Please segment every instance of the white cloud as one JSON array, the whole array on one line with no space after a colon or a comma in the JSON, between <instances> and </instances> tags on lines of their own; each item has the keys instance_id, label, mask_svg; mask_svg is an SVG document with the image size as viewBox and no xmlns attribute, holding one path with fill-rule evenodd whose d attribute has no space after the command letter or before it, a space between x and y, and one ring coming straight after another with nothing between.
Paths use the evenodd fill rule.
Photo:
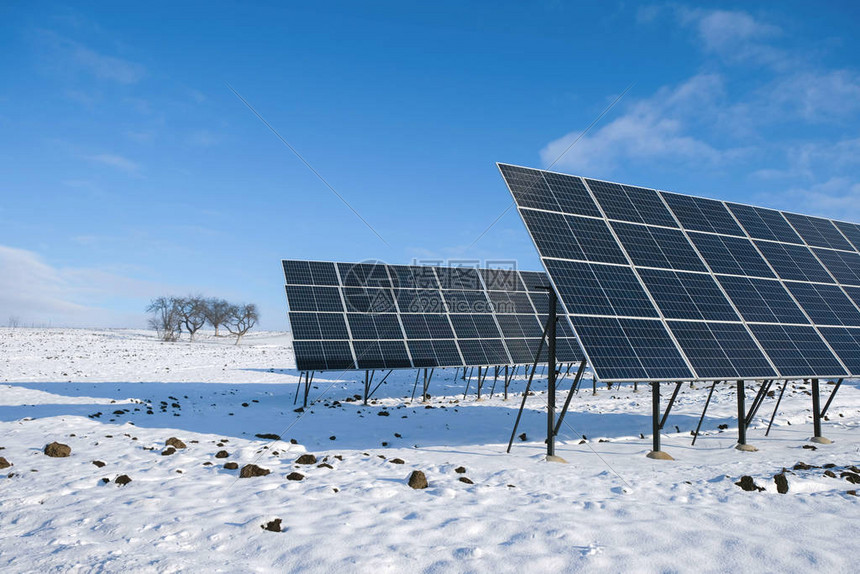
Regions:
<instances>
[{"instance_id":1,"label":"white cloud","mask_svg":"<svg viewBox=\"0 0 860 574\"><path fill-rule=\"evenodd\" d=\"M132 160L116 154L99 154L95 155L87 156L89 160L122 170L131 173L138 173L140 169L140 165Z\"/></svg>"},{"instance_id":2,"label":"white cloud","mask_svg":"<svg viewBox=\"0 0 860 574\"><path fill-rule=\"evenodd\" d=\"M695 76L675 88L663 88L650 98L628 105L628 111L605 126L584 137L553 166L568 169L581 173L605 174L622 161L650 161L662 159L675 162L689 161L701 164L716 164L728 155L736 154L738 150L721 150L690 134L691 126L701 121L703 111L714 107L723 94L722 80L718 75L705 74ZM546 145L541 152L542 163L547 167L557 160L568 146L579 137L580 132L572 132Z\"/></svg>"},{"instance_id":3,"label":"white cloud","mask_svg":"<svg viewBox=\"0 0 860 574\"><path fill-rule=\"evenodd\" d=\"M792 74L778 79L766 91L767 102L785 114L786 112L809 121L832 121L855 115L860 111L860 74L851 70L810 70Z\"/></svg>"},{"instance_id":4,"label":"white cloud","mask_svg":"<svg viewBox=\"0 0 860 574\"><path fill-rule=\"evenodd\" d=\"M69 42L72 61L80 67L88 71L99 79L111 80L123 84L133 84L138 82L144 77L145 73L143 66L120 58L104 55L77 43Z\"/></svg>"},{"instance_id":5,"label":"white cloud","mask_svg":"<svg viewBox=\"0 0 860 574\"><path fill-rule=\"evenodd\" d=\"M795 186L782 193L762 193L757 197L760 202L791 211L823 216L841 220L854 221L860 220L860 183L853 178L837 176L819 183L815 183L805 187Z\"/></svg>"},{"instance_id":6,"label":"white cloud","mask_svg":"<svg viewBox=\"0 0 860 574\"><path fill-rule=\"evenodd\" d=\"M143 313L126 313L113 311L101 305L101 301L108 299L139 300L141 310L149 298L163 290L159 285L124 277L98 269L80 268L62 268L51 266L34 252L0 245L0 300L0 324L5 324L10 317L17 317L25 324L64 326L132 327L144 326Z\"/></svg>"},{"instance_id":7,"label":"white cloud","mask_svg":"<svg viewBox=\"0 0 860 574\"><path fill-rule=\"evenodd\" d=\"M755 18L747 12L739 11L692 9L678 8L677 14L682 24L693 27L705 51L731 61L750 61L769 64L778 64L785 54L768 43L783 33L780 28Z\"/></svg>"}]
</instances>

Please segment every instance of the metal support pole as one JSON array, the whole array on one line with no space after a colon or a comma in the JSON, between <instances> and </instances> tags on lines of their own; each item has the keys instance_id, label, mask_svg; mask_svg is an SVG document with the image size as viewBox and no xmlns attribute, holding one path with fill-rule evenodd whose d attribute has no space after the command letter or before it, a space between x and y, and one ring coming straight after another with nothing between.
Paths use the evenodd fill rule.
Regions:
<instances>
[{"instance_id":1,"label":"metal support pole","mask_svg":"<svg viewBox=\"0 0 860 574\"><path fill-rule=\"evenodd\" d=\"M645 455L649 458L661 460L674 460L668 453L661 451L660 430L660 382L651 382L652 394L652 451Z\"/></svg>"},{"instance_id":2,"label":"metal support pole","mask_svg":"<svg viewBox=\"0 0 860 574\"><path fill-rule=\"evenodd\" d=\"M769 422L768 427L764 436L768 436L770 431L782 399L788 383L788 380L785 380L782 388L775 405L774 410Z\"/></svg>"},{"instance_id":3,"label":"metal support pole","mask_svg":"<svg viewBox=\"0 0 860 574\"><path fill-rule=\"evenodd\" d=\"M421 373L421 369L420 368L416 370L416 376L415 380L411 397L411 401L414 401L414 395L417 388L417 385L420 374ZM455 377L456 379L456 375L455 373Z\"/></svg>"},{"instance_id":4,"label":"metal support pole","mask_svg":"<svg viewBox=\"0 0 860 574\"><path fill-rule=\"evenodd\" d=\"M682 382L677 382L675 388L668 404L665 412L663 416L660 421L659 429L662 430L669 415L671 409L676 399L682 384Z\"/></svg>"},{"instance_id":5,"label":"metal support pole","mask_svg":"<svg viewBox=\"0 0 860 574\"><path fill-rule=\"evenodd\" d=\"M305 374L304 372L300 372L299 382L298 382L294 399L294 406L297 402L297 401L302 384L302 379Z\"/></svg>"},{"instance_id":6,"label":"metal support pole","mask_svg":"<svg viewBox=\"0 0 860 574\"><path fill-rule=\"evenodd\" d=\"M529 376L527 384L522 396L521 405L518 412L509 442L506 452L510 453L512 445L522 414L537 365L544 342L547 336L547 329L545 325L536 354L532 370Z\"/></svg>"},{"instance_id":7,"label":"metal support pole","mask_svg":"<svg viewBox=\"0 0 860 574\"><path fill-rule=\"evenodd\" d=\"M752 421L764 400L770 387L772 380L768 380L763 383L758 392L751 407L749 412L746 417L746 425L748 429Z\"/></svg>"},{"instance_id":8,"label":"metal support pole","mask_svg":"<svg viewBox=\"0 0 860 574\"><path fill-rule=\"evenodd\" d=\"M426 367L424 370L424 376L422 397L422 401L426 403L427 397L427 391L434 372L435 368L430 368L429 375Z\"/></svg>"},{"instance_id":9,"label":"metal support pole","mask_svg":"<svg viewBox=\"0 0 860 574\"><path fill-rule=\"evenodd\" d=\"M308 396L313 376L313 372L308 372L310 373L306 373L304 393L304 397L303 408L307 407Z\"/></svg>"},{"instance_id":10,"label":"metal support pole","mask_svg":"<svg viewBox=\"0 0 860 574\"><path fill-rule=\"evenodd\" d=\"M736 447L739 450L753 452L757 450L754 446L748 445L746 441L747 419L747 415L745 407L745 386L743 380L737 380L737 397L738 419L738 439Z\"/></svg>"},{"instance_id":11,"label":"metal support pole","mask_svg":"<svg viewBox=\"0 0 860 574\"><path fill-rule=\"evenodd\" d=\"M698 436L704 418L716 386L719 381L714 381L708 395L703 411L696 428L693 439L692 444L694 446Z\"/></svg>"},{"instance_id":12,"label":"metal support pole","mask_svg":"<svg viewBox=\"0 0 860 574\"><path fill-rule=\"evenodd\" d=\"M586 365L586 361L584 358L581 362L572 384L571 389L568 394L561 412L560 411L559 417L554 430L554 435L558 435L559 430L566 413L569 407L570 402L574 393L573 392L575 388L579 383L581 377L584 372L584 369Z\"/></svg>"},{"instance_id":13,"label":"metal support pole","mask_svg":"<svg viewBox=\"0 0 860 574\"><path fill-rule=\"evenodd\" d=\"M548 399L547 422L547 458L555 457L555 410L556 388L556 297L554 289L548 289L549 295L549 311L547 324L548 352L547 374L548 376Z\"/></svg>"},{"instance_id":14,"label":"metal support pole","mask_svg":"<svg viewBox=\"0 0 860 574\"><path fill-rule=\"evenodd\" d=\"M822 419L826 414L829 408L831 403L833 400L843 381L844 380L840 378L834 387L824 407L821 412Z\"/></svg>"},{"instance_id":15,"label":"metal support pole","mask_svg":"<svg viewBox=\"0 0 860 574\"><path fill-rule=\"evenodd\" d=\"M822 436L821 431L821 419L822 415L820 405L820 396L819 379L815 378L811 380L812 386L812 400L813 418L814 434L810 441L820 444L830 444L832 441Z\"/></svg>"},{"instance_id":16,"label":"metal support pole","mask_svg":"<svg viewBox=\"0 0 860 574\"><path fill-rule=\"evenodd\" d=\"M393 369L392 369L388 371L388 372L383 378L373 389L368 396L372 397L381 385L386 381L389 376L393 371Z\"/></svg>"},{"instance_id":17,"label":"metal support pole","mask_svg":"<svg viewBox=\"0 0 860 574\"><path fill-rule=\"evenodd\" d=\"M493 397L495 388L500 370L500 366L495 366L494 369L494 377L493 384L491 388L491 398Z\"/></svg>"}]
</instances>

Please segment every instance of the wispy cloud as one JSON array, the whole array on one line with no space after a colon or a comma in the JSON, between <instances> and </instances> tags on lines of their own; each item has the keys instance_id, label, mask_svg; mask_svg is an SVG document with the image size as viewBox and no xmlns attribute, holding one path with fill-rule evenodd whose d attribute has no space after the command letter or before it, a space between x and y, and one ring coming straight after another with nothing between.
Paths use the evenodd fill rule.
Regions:
<instances>
[{"instance_id":1,"label":"wispy cloud","mask_svg":"<svg viewBox=\"0 0 860 574\"><path fill-rule=\"evenodd\" d=\"M0 276L0 324L4 324L10 316L19 317L26 324L52 324L58 326L101 326L105 327L142 326L144 321L143 314L115 312L103 307L101 302L109 299L114 302L118 299L129 300L142 308L147 299L165 290L163 286L118 275L98 269L61 267L52 266L36 253L31 251L0 245L0 268L4 269Z\"/></svg>"},{"instance_id":2,"label":"wispy cloud","mask_svg":"<svg viewBox=\"0 0 860 574\"><path fill-rule=\"evenodd\" d=\"M714 102L723 96L723 81L718 75L706 74L696 76L675 87L665 87L651 97L628 104L626 112L605 126L581 139L556 165L582 173L606 174L622 161L650 161L662 159L710 164L718 163L727 155L738 154L739 150L722 150L691 134L690 128L704 109L714 108ZM547 145L540 153L545 166L551 163L579 136L579 132L571 132Z\"/></svg>"},{"instance_id":3,"label":"wispy cloud","mask_svg":"<svg viewBox=\"0 0 860 574\"><path fill-rule=\"evenodd\" d=\"M98 78L118 82L122 84L134 84L140 81L145 75L145 70L143 66L120 58L102 54L84 46L73 42L69 42L72 61Z\"/></svg>"},{"instance_id":4,"label":"wispy cloud","mask_svg":"<svg viewBox=\"0 0 860 574\"><path fill-rule=\"evenodd\" d=\"M72 70L87 73L101 80L115 82L124 85L136 84L146 76L146 70L144 66L130 60L113 55L106 54L77 41L62 36L52 30L39 30L38 35L39 41L50 53L50 59L54 66L65 72Z\"/></svg>"},{"instance_id":5,"label":"wispy cloud","mask_svg":"<svg viewBox=\"0 0 860 574\"><path fill-rule=\"evenodd\" d=\"M743 11L692 9L681 7L677 9L677 16L683 24L694 28L705 51L729 60L750 61L773 64L783 57L784 53L770 44L771 40L781 35L782 31L778 26L762 21Z\"/></svg>"},{"instance_id":6,"label":"wispy cloud","mask_svg":"<svg viewBox=\"0 0 860 574\"><path fill-rule=\"evenodd\" d=\"M140 172L140 164L122 156L114 154L106 154L101 154L86 156L88 160L98 163L118 169L129 173L136 174Z\"/></svg>"}]
</instances>

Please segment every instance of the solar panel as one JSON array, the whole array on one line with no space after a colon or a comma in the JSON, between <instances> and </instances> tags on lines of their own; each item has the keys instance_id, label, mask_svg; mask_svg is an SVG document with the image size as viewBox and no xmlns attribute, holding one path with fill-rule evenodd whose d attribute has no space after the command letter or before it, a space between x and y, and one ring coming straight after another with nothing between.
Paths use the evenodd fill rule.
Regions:
<instances>
[{"instance_id":1,"label":"solar panel","mask_svg":"<svg viewBox=\"0 0 860 574\"><path fill-rule=\"evenodd\" d=\"M529 290L550 284L545 273L498 269L393 265L378 263L355 264L288 260L283 262L297 368L303 371L320 370L426 368L430 367L529 364L534 362L547 316L547 292ZM583 356L573 332L565 323L557 329L557 361L578 362ZM567 194L566 205L571 204L574 195L583 191L574 184L562 180L554 183ZM546 361L546 348L544 344L541 363Z\"/></svg>"},{"instance_id":2,"label":"solar panel","mask_svg":"<svg viewBox=\"0 0 860 574\"><path fill-rule=\"evenodd\" d=\"M842 377L860 374L860 225L567 175L568 186L586 190L600 214L595 216L584 197L570 207L541 208L540 202L522 203L512 190L518 210L536 246L566 314L597 378L609 381L637 381ZM499 164L509 188L508 173L548 182L561 174ZM605 239L607 230L615 245Z\"/></svg>"}]
</instances>

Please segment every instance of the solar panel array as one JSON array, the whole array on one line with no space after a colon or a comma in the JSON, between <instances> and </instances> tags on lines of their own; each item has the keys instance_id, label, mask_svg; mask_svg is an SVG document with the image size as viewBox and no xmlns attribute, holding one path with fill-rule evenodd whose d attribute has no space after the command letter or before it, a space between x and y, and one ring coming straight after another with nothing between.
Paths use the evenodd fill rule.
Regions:
<instances>
[{"instance_id":1,"label":"solar panel array","mask_svg":"<svg viewBox=\"0 0 860 574\"><path fill-rule=\"evenodd\" d=\"M642 381L843 377L860 373L860 225L514 166L498 164L596 377L609 381Z\"/></svg>"},{"instance_id":2,"label":"solar panel array","mask_svg":"<svg viewBox=\"0 0 860 574\"><path fill-rule=\"evenodd\" d=\"M389 369L529 364L534 362L548 312L548 293L534 290L539 285L549 285L545 273L490 269L285 260L283 264L297 366L302 371ZM581 360L582 355L568 324L560 324L558 331L557 358L561 363ZM545 345L540 362L546 362Z\"/></svg>"}]
</instances>

